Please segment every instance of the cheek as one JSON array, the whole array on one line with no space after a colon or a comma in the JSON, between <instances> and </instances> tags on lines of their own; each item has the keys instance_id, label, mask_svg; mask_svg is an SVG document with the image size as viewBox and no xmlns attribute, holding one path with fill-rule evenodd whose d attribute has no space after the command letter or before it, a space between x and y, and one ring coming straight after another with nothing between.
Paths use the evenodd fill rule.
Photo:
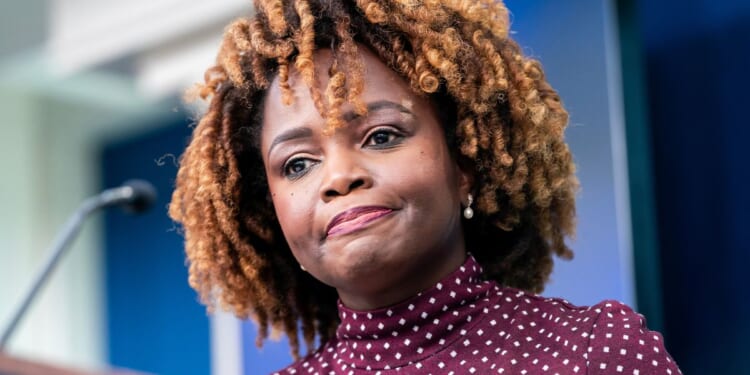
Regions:
<instances>
[{"instance_id":1,"label":"cheek","mask_svg":"<svg viewBox=\"0 0 750 375\"><path fill-rule=\"evenodd\" d=\"M299 205L295 205L294 202L295 195L292 191L291 193L277 193L273 194L273 202L277 217L282 228L286 232L288 227L289 228L293 227L293 221L298 215Z\"/></svg>"},{"instance_id":2,"label":"cheek","mask_svg":"<svg viewBox=\"0 0 750 375\"><path fill-rule=\"evenodd\" d=\"M392 181L397 181L402 194L410 197L421 205L433 206L437 203L447 205L452 204L455 200L457 182L452 161L446 150L430 143L418 148L407 160L402 160L395 165L399 166L392 177Z\"/></svg>"},{"instance_id":3,"label":"cheek","mask_svg":"<svg viewBox=\"0 0 750 375\"><path fill-rule=\"evenodd\" d=\"M423 175L425 180L430 180L435 185L435 188L443 190L447 188L451 189L457 185L457 180L455 172L455 165L446 147L436 143L429 143L423 147L420 151L418 160L415 164L419 173Z\"/></svg>"},{"instance_id":4,"label":"cheek","mask_svg":"<svg viewBox=\"0 0 750 375\"><path fill-rule=\"evenodd\" d=\"M299 247L304 240L304 237L310 232L306 229L309 228L312 218L313 207L310 203L309 192L290 189L271 188L274 207L276 215L287 242L293 249Z\"/></svg>"}]
</instances>

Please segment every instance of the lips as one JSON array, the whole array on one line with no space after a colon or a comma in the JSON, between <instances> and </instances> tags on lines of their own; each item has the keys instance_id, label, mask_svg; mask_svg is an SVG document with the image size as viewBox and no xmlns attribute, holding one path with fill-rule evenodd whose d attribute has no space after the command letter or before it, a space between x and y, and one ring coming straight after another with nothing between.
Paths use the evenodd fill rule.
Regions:
<instances>
[{"instance_id":1,"label":"lips","mask_svg":"<svg viewBox=\"0 0 750 375\"><path fill-rule=\"evenodd\" d=\"M346 234L356 231L364 227L369 223L393 212L391 208L375 206L363 206L346 210L336 215L327 226L326 233L327 237Z\"/></svg>"}]
</instances>

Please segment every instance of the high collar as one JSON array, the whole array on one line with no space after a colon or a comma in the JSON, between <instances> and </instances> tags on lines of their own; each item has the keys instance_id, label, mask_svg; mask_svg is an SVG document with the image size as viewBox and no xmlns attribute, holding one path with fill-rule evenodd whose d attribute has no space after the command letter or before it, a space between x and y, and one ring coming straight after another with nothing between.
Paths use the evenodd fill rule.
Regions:
<instances>
[{"instance_id":1,"label":"high collar","mask_svg":"<svg viewBox=\"0 0 750 375\"><path fill-rule=\"evenodd\" d=\"M482 311L488 308L489 303L488 294L495 284L481 280L482 268L470 254L463 265L442 279L432 287L405 301L389 307L370 311L359 311L350 309L339 303L338 309L341 322L337 330L336 350L340 359L350 364L352 368L381 369L392 369L419 361L434 354L462 336L478 322Z\"/></svg>"}]
</instances>

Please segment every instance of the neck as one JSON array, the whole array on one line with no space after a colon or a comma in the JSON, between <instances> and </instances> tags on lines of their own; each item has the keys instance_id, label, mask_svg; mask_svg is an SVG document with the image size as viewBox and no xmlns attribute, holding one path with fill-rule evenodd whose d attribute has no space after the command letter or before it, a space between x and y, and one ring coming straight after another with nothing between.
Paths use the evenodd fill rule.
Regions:
<instances>
[{"instance_id":1,"label":"neck","mask_svg":"<svg viewBox=\"0 0 750 375\"><path fill-rule=\"evenodd\" d=\"M337 329L335 346L339 352L339 358L345 361L351 361L351 365L374 370L398 368L407 364L423 360L444 348L446 344L453 342L482 321L481 317L488 312L490 300L487 296L496 287L497 283L481 280L482 269L473 257L469 257L464 263L429 288L400 303L383 308L368 311L354 310L340 304L338 306L341 323ZM379 361L379 357L388 358L388 361Z\"/></svg>"},{"instance_id":2,"label":"neck","mask_svg":"<svg viewBox=\"0 0 750 375\"><path fill-rule=\"evenodd\" d=\"M416 267L408 267L420 271L407 273L391 282L388 288L370 291L338 289L339 297L343 305L353 310L373 310L397 304L431 287L444 277L454 271L465 262L467 254L462 246L461 248L449 252L444 256L438 256L432 257ZM383 275L383 277L392 277L392 275Z\"/></svg>"}]
</instances>

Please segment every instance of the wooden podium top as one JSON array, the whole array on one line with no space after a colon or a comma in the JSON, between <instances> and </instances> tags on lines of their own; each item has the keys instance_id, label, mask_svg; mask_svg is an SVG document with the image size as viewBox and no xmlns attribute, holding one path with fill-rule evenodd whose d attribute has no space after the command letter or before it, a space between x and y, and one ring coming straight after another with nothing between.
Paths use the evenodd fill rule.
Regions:
<instances>
[{"instance_id":1,"label":"wooden podium top","mask_svg":"<svg viewBox=\"0 0 750 375\"><path fill-rule=\"evenodd\" d=\"M104 371L94 372L61 367L13 357L0 353L0 375L146 375L148 374L126 370L116 369Z\"/></svg>"}]
</instances>

